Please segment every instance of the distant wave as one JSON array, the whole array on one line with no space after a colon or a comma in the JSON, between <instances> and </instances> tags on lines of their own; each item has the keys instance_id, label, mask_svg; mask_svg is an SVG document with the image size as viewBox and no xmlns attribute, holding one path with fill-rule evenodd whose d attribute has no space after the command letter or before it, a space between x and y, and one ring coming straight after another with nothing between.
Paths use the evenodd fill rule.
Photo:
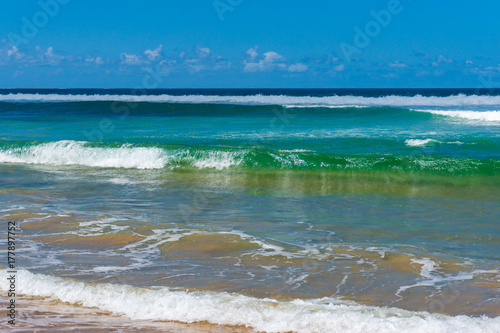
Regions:
<instances>
[{"instance_id":1,"label":"distant wave","mask_svg":"<svg viewBox=\"0 0 500 333\"><path fill-rule=\"evenodd\" d=\"M447 142L443 142L433 139L408 139L404 141L407 146L417 147L420 146L425 146L431 144L456 144L461 145L465 143L459 141Z\"/></svg>"},{"instance_id":2,"label":"distant wave","mask_svg":"<svg viewBox=\"0 0 500 333\"><path fill-rule=\"evenodd\" d=\"M92 167L115 168L144 169L182 168L215 169L220 170L231 168L294 170L369 170L392 171L417 171L437 173L468 174L498 174L500 170L500 161L428 156L348 156L324 154L306 150L284 150L276 151L254 148L229 149L215 148L194 148L168 149L160 147L143 147L126 144L118 146L96 146L90 143L70 140L52 142L28 144L14 147L8 144L0 147L0 163L17 163L61 166L68 165L75 165ZM404 142L410 146L418 146L428 144L432 139L420 140L414 139Z\"/></svg>"},{"instance_id":3,"label":"distant wave","mask_svg":"<svg viewBox=\"0 0 500 333\"><path fill-rule=\"evenodd\" d=\"M0 101L48 102L79 102L102 101L141 102L164 103L211 103L277 105L293 107L348 107L381 106L409 107L422 106L450 107L455 106L485 106L500 105L500 96L488 96L466 95L462 94L444 97L415 95L416 96L398 96L394 95L378 97L348 96L327 96L323 97L303 96L271 95L230 96L208 95L184 95L180 96L174 95L122 95L100 94L89 95L81 94L38 94L13 93L9 94L0 94Z\"/></svg>"},{"instance_id":4,"label":"distant wave","mask_svg":"<svg viewBox=\"0 0 500 333\"><path fill-rule=\"evenodd\" d=\"M408 139L404 142L409 146L424 146L430 143L439 143L439 141L432 139Z\"/></svg>"},{"instance_id":5,"label":"distant wave","mask_svg":"<svg viewBox=\"0 0 500 333\"><path fill-rule=\"evenodd\" d=\"M473 120L478 120L496 122L500 122L500 111L485 111L477 112L479 111L457 110L413 110L420 112L426 112L439 115L453 117L468 119Z\"/></svg>"},{"instance_id":6,"label":"distant wave","mask_svg":"<svg viewBox=\"0 0 500 333\"><path fill-rule=\"evenodd\" d=\"M347 96L327 96L323 97L301 96L273 95L230 96L208 95L122 95L100 94L89 95L81 94L38 94L13 93L9 94L0 94L0 102L115 102L134 103L138 102L163 103L206 104L226 104L247 105L280 106L288 108L330 108L334 109L345 108L390 107L406 108L413 111L430 113L445 116L490 122L500 122L500 111L484 110L480 111L466 110L456 110L461 107L500 108L500 96L488 96L466 95L462 94L444 97L415 95L410 97L392 95L379 97ZM431 109L418 109L423 107Z\"/></svg>"},{"instance_id":7,"label":"distant wave","mask_svg":"<svg viewBox=\"0 0 500 333\"><path fill-rule=\"evenodd\" d=\"M415 312L392 308L383 308L372 306L359 305L352 302L342 301L329 298L306 300L278 301L271 299L262 299L236 294L209 292L196 292L172 291L167 288L139 288L126 285L86 283L74 280L33 273L25 270L19 270L19 292L27 296L47 297L72 304L97 308L119 315L125 315L134 320L159 320L176 321L188 323L201 322L223 325L242 325L253 328L258 331L273 332L291 331L304 333L315 332L321 333L326 332L449 332L466 331L471 333L480 332L500 332L500 318L475 318L462 315L454 317L424 312ZM8 275L6 270L0 270L0 276L4 281Z\"/></svg>"}]
</instances>

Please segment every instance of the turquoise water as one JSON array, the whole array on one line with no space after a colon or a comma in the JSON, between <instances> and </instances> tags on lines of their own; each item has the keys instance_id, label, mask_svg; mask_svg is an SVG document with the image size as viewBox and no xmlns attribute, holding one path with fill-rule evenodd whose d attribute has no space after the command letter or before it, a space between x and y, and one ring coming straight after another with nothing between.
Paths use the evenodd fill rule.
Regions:
<instances>
[{"instance_id":1,"label":"turquoise water","mask_svg":"<svg viewBox=\"0 0 500 333\"><path fill-rule=\"evenodd\" d=\"M84 289L71 296L56 294L59 279L133 286L130 295L140 302L141 288L165 288L191 295L187 290L203 292L208 303L224 312L222 301L228 291L247 313L255 310L251 302L241 297L269 298L282 302L296 298L308 303L293 309L301 313L311 307L331 306L318 310L325 322L339 321L337 302L354 302L383 311L384 306L456 316L472 327L476 316L497 317L500 303L499 261L500 245L500 94L475 95L475 91L334 91L234 91L152 91L135 96L131 91L85 90L27 91L0 91L0 207L3 220L19 220L23 245L20 266L35 285L44 282L36 291L26 287L25 293L34 296L50 296L72 303L85 303L89 296ZM170 308L171 317L151 310L157 320L205 321L229 325L236 324L209 313L194 319ZM253 316L237 323L268 330L270 326L252 321ZM292 311L284 304L279 314L268 314L271 323ZM156 296L156 307L169 303L175 295ZM119 313L125 311L103 301L95 306ZM303 317L306 332L313 330L314 319ZM361 316L364 310L353 307L341 310ZM446 318L437 318L441 325L450 325ZM195 297L187 303L199 307ZM498 318L486 324L498 325Z\"/></svg>"}]
</instances>

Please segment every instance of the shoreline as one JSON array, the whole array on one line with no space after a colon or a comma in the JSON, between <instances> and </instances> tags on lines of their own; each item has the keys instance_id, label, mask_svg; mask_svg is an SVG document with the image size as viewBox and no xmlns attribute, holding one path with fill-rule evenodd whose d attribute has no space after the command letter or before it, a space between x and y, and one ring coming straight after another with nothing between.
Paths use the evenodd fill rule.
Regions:
<instances>
[{"instance_id":1,"label":"shoreline","mask_svg":"<svg viewBox=\"0 0 500 333\"><path fill-rule=\"evenodd\" d=\"M444 332L454 332L460 328L467 327L470 332L495 332L500 326L500 317L474 317L467 315L450 316L440 313L431 313L424 311L410 311L392 307L378 307L325 298L314 300L295 299L287 302L256 298L233 294L193 293L169 291L164 289L132 289L127 285L83 283L45 275L34 275L21 271L19 280L26 281L20 287L16 301L16 333L28 329L35 331L41 327L50 327L61 328L65 331L76 328L80 331L102 332L114 330L161 332L263 332L391 332L395 329L402 332L419 332L423 331ZM2 300L2 305L4 309L7 304Z\"/></svg>"}]
</instances>

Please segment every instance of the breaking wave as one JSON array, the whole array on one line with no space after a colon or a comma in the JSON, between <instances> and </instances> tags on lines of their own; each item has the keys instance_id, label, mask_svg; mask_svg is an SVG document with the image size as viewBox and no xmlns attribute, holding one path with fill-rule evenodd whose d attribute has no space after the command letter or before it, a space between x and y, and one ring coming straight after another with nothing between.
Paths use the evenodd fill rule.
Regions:
<instances>
[{"instance_id":1,"label":"breaking wave","mask_svg":"<svg viewBox=\"0 0 500 333\"><path fill-rule=\"evenodd\" d=\"M424 312L415 312L392 308L383 308L361 305L347 301L341 301L329 298L305 300L279 301L272 299L263 299L228 293L171 291L167 288L142 288L125 285L88 283L75 280L31 273L25 270L19 270L17 274L19 283L18 290L20 294L39 297L46 297L75 305L98 308L119 315L125 315L134 320L154 320L175 321L187 323L202 322L223 325L240 325L250 327L258 331L271 332L357 332L454 332L462 331L472 332L498 332L500 328L500 318L458 316L454 317ZM8 274L6 270L0 270L1 280L6 280Z\"/></svg>"},{"instance_id":2,"label":"breaking wave","mask_svg":"<svg viewBox=\"0 0 500 333\"><path fill-rule=\"evenodd\" d=\"M207 103L252 104L271 105L319 107L332 106L345 107L368 106L440 106L444 107L455 106L483 106L500 105L500 96L484 96L460 94L446 97L416 95L412 96L402 96L392 95L379 97L347 96L326 96L322 97L304 96L270 95L243 95L239 96L199 95L129 95L95 94L91 95L81 94L41 94L12 93L8 94L0 94L0 101L47 102L81 102L104 101L137 102L166 103Z\"/></svg>"},{"instance_id":3,"label":"breaking wave","mask_svg":"<svg viewBox=\"0 0 500 333\"><path fill-rule=\"evenodd\" d=\"M384 155L354 156L334 155L305 150L270 150L254 148L225 149L221 148L192 148L172 149L161 147L143 147L129 144L101 146L82 141L63 140L46 143L31 143L19 146L6 145L0 146L0 163L15 163L60 166L73 165L92 167L111 168L145 169L182 168L212 169L221 170L231 168L293 170L365 170L396 171L414 171L459 174L498 174L500 170L500 161L464 158L441 157L421 155L416 156ZM437 141L430 139L423 140L411 139L404 142L409 146L421 146Z\"/></svg>"}]
</instances>

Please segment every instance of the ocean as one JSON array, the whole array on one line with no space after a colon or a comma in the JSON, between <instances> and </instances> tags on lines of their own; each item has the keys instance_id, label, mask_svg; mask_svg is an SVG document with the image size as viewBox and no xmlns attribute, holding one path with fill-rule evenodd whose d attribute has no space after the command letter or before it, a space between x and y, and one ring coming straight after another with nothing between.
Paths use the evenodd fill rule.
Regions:
<instances>
[{"instance_id":1,"label":"ocean","mask_svg":"<svg viewBox=\"0 0 500 333\"><path fill-rule=\"evenodd\" d=\"M100 323L102 329L117 327L119 321L198 323L217 329L275 332L500 332L500 90L461 89L335 89L273 89L151 90L109 89L1 89L0 94L0 204L3 250L7 247L7 222L16 221L17 303L21 314L29 304L34 311L49 304L55 313L95 308L114 320ZM2 298L6 299L7 257L0 265ZM88 314L64 318L77 327L95 316ZM18 322L26 328L43 324L25 314Z\"/></svg>"}]
</instances>

